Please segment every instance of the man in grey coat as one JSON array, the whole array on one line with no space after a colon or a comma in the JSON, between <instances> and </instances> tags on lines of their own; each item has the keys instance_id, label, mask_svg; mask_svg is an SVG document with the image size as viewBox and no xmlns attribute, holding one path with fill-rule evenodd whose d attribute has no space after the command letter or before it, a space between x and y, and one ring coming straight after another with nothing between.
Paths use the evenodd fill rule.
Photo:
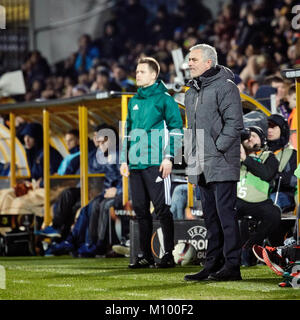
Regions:
<instances>
[{"instance_id":1,"label":"man in grey coat","mask_svg":"<svg viewBox=\"0 0 300 320\"><path fill-rule=\"evenodd\" d=\"M205 223L207 229L208 245L204 267L201 271L195 274L186 275L184 279L188 281L200 281L205 280L226 281L241 280L240 267L241 245L236 209L237 184L240 174L240 157L241 131L243 127L242 107L238 87L233 83L234 75L230 70L217 64L217 54L215 48L205 44L200 44L191 48L189 54L189 68L192 79L188 82L189 89L185 95L185 103L188 128L188 135L192 136L190 145L185 143L185 155L188 167L189 182L200 187L201 197ZM196 167L191 165L192 161Z\"/></svg>"}]
</instances>

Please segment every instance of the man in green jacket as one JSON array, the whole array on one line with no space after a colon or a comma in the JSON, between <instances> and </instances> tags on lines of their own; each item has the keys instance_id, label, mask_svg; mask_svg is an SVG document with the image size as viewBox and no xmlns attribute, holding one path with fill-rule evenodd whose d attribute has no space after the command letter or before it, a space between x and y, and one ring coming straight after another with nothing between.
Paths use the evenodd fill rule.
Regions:
<instances>
[{"instance_id":1,"label":"man in green jacket","mask_svg":"<svg viewBox=\"0 0 300 320\"><path fill-rule=\"evenodd\" d=\"M147 57L139 60L136 71L136 81L139 88L136 95L129 101L121 159L121 166L120 171L123 176L130 176L129 180L131 192L133 208L136 214L139 230L139 242L141 253L135 258L135 262L129 265L130 268L154 267L154 260L151 249L152 223L152 217L150 211L150 200L153 205L157 216L160 221L163 237L163 255L157 266L165 268L174 266L172 251L174 247L174 227L172 215L170 208L171 201L170 192L171 183L170 176L174 159L174 151L180 147L183 134L181 117L179 109L173 98L169 95L163 82L157 80L160 69L158 62L154 58Z\"/></svg>"}]
</instances>

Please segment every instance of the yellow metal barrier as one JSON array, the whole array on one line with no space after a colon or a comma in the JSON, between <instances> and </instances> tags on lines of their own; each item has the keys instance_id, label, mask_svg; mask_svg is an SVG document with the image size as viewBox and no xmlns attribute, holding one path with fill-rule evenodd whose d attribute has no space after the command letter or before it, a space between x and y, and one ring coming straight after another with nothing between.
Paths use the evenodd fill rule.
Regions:
<instances>
[{"instance_id":1,"label":"yellow metal barrier","mask_svg":"<svg viewBox=\"0 0 300 320\"><path fill-rule=\"evenodd\" d=\"M121 136L123 141L125 128L126 117L127 119L128 105L128 100L134 95L122 95L121 106L121 111L122 129ZM123 175L122 179L123 195L123 205L125 205L128 201L129 197L128 190L129 189L128 182L128 177L124 177Z\"/></svg>"},{"instance_id":2,"label":"yellow metal barrier","mask_svg":"<svg viewBox=\"0 0 300 320\"><path fill-rule=\"evenodd\" d=\"M44 155L43 153L44 165L44 176L43 180L44 184L44 190L45 194L44 201L44 222L45 226L47 226L51 223L52 219L50 209L50 159L49 138L49 111L45 108L43 111L43 149Z\"/></svg>"},{"instance_id":3,"label":"yellow metal barrier","mask_svg":"<svg viewBox=\"0 0 300 320\"><path fill-rule=\"evenodd\" d=\"M10 178L10 186L13 187L16 185L16 154L15 141L16 133L15 126L11 124L15 124L15 117L14 113L11 112L10 115L10 142L11 140L10 147L11 154L10 165L10 169L11 173Z\"/></svg>"},{"instance_id":4,"label":"yellow metal barrier","mask_svg":"<svg viewBox=\"0 0 300 320\"><path fill-rule=\"evenodd\" d=\"M89 200L88 199L88 139L87 116L87 108L84 106L79 106L79 122L80 144L80 172L81 194L81 202L82 206L86 206L87 205Z\"/></svg>"}]
</instances>

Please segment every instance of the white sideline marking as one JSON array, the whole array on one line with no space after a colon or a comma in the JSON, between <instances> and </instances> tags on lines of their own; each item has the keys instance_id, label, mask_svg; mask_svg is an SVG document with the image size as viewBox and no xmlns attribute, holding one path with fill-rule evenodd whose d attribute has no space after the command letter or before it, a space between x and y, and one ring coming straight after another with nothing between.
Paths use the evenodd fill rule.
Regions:
<instances>
[{"instance_id":1,"label":"white sideline marking","mask_svg":"<svg viewBox=\"0 0 300 320\"><path fill-rule=\"evenodd\" d=\"M49 284L46 286L51 287L72 287L72 285L68 284Z\"/></svg>"},{"instance_id":2,"label":"white sideline marking","mask_svg":"<svg viewBox=\"0 0 300 320\"><path fill-rule=\"evenodd\" d=\"M14 280L11 282L21 284L28 284L32 282L29 280Z\"/></svg>"},{"instance_id":3,"label":"white sideline marking","mask_svg":"<svg viewBox=\"0 0 300 320\"><path fill-rule=\"evenodd\" d=\"M278 290L279 287L278 287L271 285L269 286L264 284L254 283L253 284L249 283L248 282L247 287L243 287L238 285L238 283L235 283L230 286L229 282L225 283L223 281L223 285L220 281L220 283L207 283L206 286L210 287L223 288L236 290L241 291L248 291L265 292L269 292Z\"/></svg>"},{"instance_id":4,"label":"white sideline marking","mask_svg":"<svg viewBox=\"0 0 300 320\"><path fill-rule=\"evenodd\" d=\"M110 290L102 288L101 288L85 288L81 290L86 291L90 291L88 292L93 291L106 292Z\"/></svg>"},{"instance_id":5,"label":"white sideline marking","mask_svg":"<svg viewBox=\"0 0 300 320\"><path fill-rule=\"evenodd\" d=\"M128 293L124 293L125 295L132 296L140 296L147 297L150 295L141 293L136 293L132 292L134 293L126 292Z\"/></svg>"}]
</instances>

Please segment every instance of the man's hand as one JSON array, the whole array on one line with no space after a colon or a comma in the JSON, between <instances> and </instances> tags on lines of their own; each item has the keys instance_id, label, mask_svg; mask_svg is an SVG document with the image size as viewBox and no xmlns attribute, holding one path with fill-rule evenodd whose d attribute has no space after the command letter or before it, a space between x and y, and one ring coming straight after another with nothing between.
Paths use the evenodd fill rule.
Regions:
<instances>
[{"instance_id":1,"label":"man's hand","mask_svg":"<svg viewBox=\"0 0 300 320\"><path fill-rule=\"evenodd\" d=\"M240 158L243 162L246 158L246 153L244 148L242 144L240 146Z\"/></svg>"},{"instance_id":2,"label":"man's hand","mask_svg":"<svg viewBox=\"0 0 300 320\"><path fill-rule=\"evenodd\" d=\"M106 189L104 196L104 198L114 198L117 192L117 189L115 187L111 187L111 188Z\"/></svg>"},{"instance_id":3,"label":"man's hand","mask_svg":"<svg viewBox=\"0 0 300 320\"><path fill-rule=\"evenodd\" d=\"M127 177L129 176L129 168L127 164L128 163L122 163L120 167L120 172L122 176Z\"/></svg>"},{"instance_id":4,"label":"man's hand","mask_svg":"<svg viewBox=\"0 0 300 320\"><path fill-rule=\"evenodd\" d=\"M162 178L164 179L171 173L172 169L172 162L168 159L164 159L161 164L160 167L159 171L162 172Z\"/></svg>"}]
</instances>

